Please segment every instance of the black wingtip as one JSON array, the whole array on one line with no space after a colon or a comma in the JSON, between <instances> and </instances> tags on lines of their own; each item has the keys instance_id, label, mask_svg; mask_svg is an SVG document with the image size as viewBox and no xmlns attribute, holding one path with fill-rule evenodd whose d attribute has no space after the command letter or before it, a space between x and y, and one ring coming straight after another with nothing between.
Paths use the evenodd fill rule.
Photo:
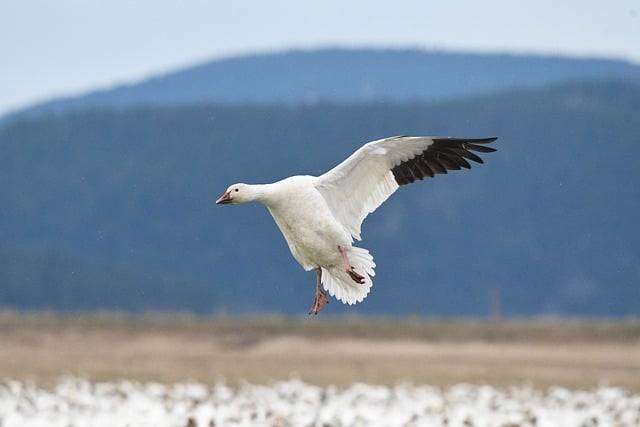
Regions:
<instances>
[{"instance_id":1,"label":"black wingtip","mask_svg":"<svg viewBox=\"0 0 640 427\"><path fill-rule=\"evenodd\" d=\"M490 137L477 140L473 141L475 143L491 143L497 140L499 138L494 136L495 137Z\"/></svg>"},{"instance_id":2,"label":"black wingtip","mask_svg":"<svg viewBox=\"0 0 640 427\"><path fill-rule=\"evenodd\" d=\"M495 141L499 138L494 136L493 137L477 138L471 138L449 137L435 137L433 138L435 142L448 143L459 143L457 144L463 143L484 144L488 144Z\"/></svg>"},{"instance_id":3,"label":"black wingtip","mask_svg":"<svg viewBox=\"0 0 640 427\"><path fill-rule=\"evenodd\" d=\"M433 137L433 143L421 154L399 164L391 170L398 185L404 185L440 174L447 174L449 170L472 169L467 159L480 164L485 163L481 157L472 152L489 153L498 151L486 145L498 140L498 137L470 138Z\"/></svg>"},{"instance_id":4,"label":"black wingtip","mask_svg":"<svg viewBox=\"0 0 640 427\"><path fill-rule=\"evenodd\" d=\"M488 144L492 143L498 139L498 137L488 137L484 138L466 139L466 142L474 144Z\"/></svg>"},{"instance_id":5,"label":"black wingtip","mask_svg":"<svg viewBox=\"0 0 640 427\"><path fill-rule=\"evenodd\" d=\"M468 150L472 150L478 152L485 153L489 153L497 151L496 149L482 145L476 145L475 143L471 144L472 143L468 143L464 145Z\"/></svg>"}]
</instances>

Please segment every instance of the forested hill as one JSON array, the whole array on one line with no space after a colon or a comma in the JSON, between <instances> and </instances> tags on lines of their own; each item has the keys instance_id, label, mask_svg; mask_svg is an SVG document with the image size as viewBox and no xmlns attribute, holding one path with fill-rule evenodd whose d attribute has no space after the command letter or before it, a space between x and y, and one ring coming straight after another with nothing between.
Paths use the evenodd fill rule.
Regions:
<instances>
[{"instance_id":1,"label":"forested hill","mask_svg":"<svg viewBox=\"0 0 640 427\"><path fill-rule=\"evenodd\" d=\"M547 56L455 53L415 50L326 49L254 55L217 60L149 78L142 81L102 90L75 97L52 100L25 110L20 114L35 114L43 112L60 112L104 106L119 108L146 105L180 105L211 102L236 105L245 103L276 104L312 104L321 102L420 101L435 101L488 93L506 89L540 86L555 82L618 79L640 81L640 66L619 60L581 59Z\"/></svg>"},{"instance_id":2,"label":"forested hill","mask_svg":"<svg viewBox=\"0 0 640 427\"><path fill-rule=\"evenodd\" d=\"M637 159L640 140L640 88L634 84L582 82L439 103L290 106L197 106L85 112L17 121L0 129L0 209L0 306L65 309L180 309L202 311L304 313L311 302L315 277L299 269L268 213L260 206L215 206L214 200L231 182L266 182L297 173L321 174L367 140L395 134L433 134L463 136L499 136L496 153L486 155L486 164L402 188L364 223L362 246L371 250L378 264L374 287L368 298L348 312L443 315L484 315L488 288L501 289L503 310L509 314L637 315L640 311L640 170ZM347 307L333 301L327 312L345 312Z\"/></svg>"}]
</instances>

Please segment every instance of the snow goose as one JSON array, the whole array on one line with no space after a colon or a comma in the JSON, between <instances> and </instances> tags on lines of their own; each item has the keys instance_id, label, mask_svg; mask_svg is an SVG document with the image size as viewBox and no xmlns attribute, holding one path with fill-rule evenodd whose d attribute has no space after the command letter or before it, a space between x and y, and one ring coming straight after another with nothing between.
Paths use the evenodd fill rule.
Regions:
<instances>
[{"instance_id":1,"label":"snow goose","mask_svg":"<svg viewBox=\"0 0 640 427\"><path fill-rule=\"evenodd\" d=\"M236 204L255 201L264 204L274 219L285 238L293 256L306 271L316 270L315 299L308 314L317 314L328 302L327 292L344 303L351 305L362 301L371 290L375 264L368 250L353 246L353 239L361 240L361 224L368 214L374 211L401 186L453 170L470 169L469 160L483 164L482 159L473 152L488 153L496 150L487 146L498 138L475 139L425 136L395 136L366 143L344 161L321 176L293 176L271 184L252 185L241 183L231 185L215 203L220 204Z\"/></svg>"}]
</instances>

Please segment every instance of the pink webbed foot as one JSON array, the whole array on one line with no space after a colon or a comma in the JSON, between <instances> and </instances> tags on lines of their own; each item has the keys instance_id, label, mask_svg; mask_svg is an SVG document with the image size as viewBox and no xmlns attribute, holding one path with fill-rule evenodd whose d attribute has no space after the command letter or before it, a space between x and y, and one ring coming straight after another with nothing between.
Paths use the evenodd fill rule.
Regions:
<instances>
[{"instance_id":1,"label":"pink webbed foot","mask_svg":"<svg viewBox=\"0 0 640 427\"><path fill-rule=\"evenodd\" d=\"M314 301L308 313L310 315L312 314L317 315L322 309L325 305L329 303L329 300L322 286L321 280L322 272L321 268L316 268L317 279L316 284L315 296Z\"/></svg>"},{"instance_id":2,"label":"pink webbed foot","mask_svg":"<svg viewBox=\"0 0 640 427\"><path fill-rule=\"evenodd\" d=\"M352 268L346 270L347 274L348 273L352 280L359 284L365 284L365 277L359 274L351 267Z\"/></svg>"},{"instance_id":3,"label":"pink webbed foot","mask_svg":"<svg viewBox=\"0 0 640 427\"><path fill-rule=\"evenodd\" d=\"M329 300L326 295L323 291L319 292L316 292L315 298L313 303L308 314L311 315L317 315L322 309L325 305L329 303Z\"/></svg>"}]
</instances>

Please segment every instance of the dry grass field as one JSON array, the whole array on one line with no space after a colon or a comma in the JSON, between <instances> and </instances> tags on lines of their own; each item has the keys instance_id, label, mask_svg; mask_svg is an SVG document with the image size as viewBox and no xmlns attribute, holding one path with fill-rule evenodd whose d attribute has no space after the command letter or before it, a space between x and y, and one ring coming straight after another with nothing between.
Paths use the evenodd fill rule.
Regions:
<instances>
[{"instance_id":1,"label":"dry grass field","mask_svg":"<svg viewBox=\"0 0 640 427\"><path fill-rule=\"evenodd\" d=\"M12 379L30 381L43 385L52 384L62 375L80 376L99 381L125 379L171 383L190 380L208 383L224 380L231 385L241 382L266 383L287 378L299 378L314 384L347 386L355 382L392 384L404 381L442 386L464 382L500 385L532 385L540 388L557 385L573 388L588 388L600 385L615 385L636 391L640 390L640 322L576 321L547 319L543 320L493 322L488 321L309 317L274 317L241 319L180 316L155 316L18 314L6 312L0 314L0 380Z\"/></svg>"}]
</instances>

